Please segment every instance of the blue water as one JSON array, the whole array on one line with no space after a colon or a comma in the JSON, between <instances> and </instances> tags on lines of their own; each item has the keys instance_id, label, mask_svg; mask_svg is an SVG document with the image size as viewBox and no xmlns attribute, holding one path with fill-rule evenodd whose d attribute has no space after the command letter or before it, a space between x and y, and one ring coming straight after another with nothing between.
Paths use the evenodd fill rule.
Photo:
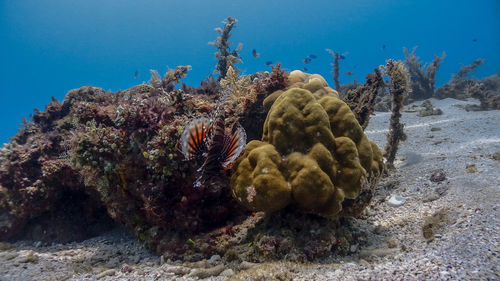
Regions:
<instances>
[{"instance_id":1,"label":"blue water","mask_svg":"<svg viewBox=\"0 0 500 281\"><path fill-rule=\"evenodd\" d=\"M16 133L22 116L28 116L35 107L43 109L52 95L61 101L68 90L85 85L95 85L114 92L149 80L149 69L157 69L162 73L178 65L192 65L192 70L183 81L195 86L215 69L215 47L206 44L216 39L215 27L222 27L222 22L228 15L238 19L237 27L233 30L231 41L244 44L241 54L245 63L238 65L244 74L270 69L264 65L266 61L280 62L287 70L302 69L302 60L309 54L318 56L307 67L309 72L321 74L333 85L330 64L332 60L325 47L341 53L349 52L341 63L341 73L354 72L354 76L341 75L341 83L351 82L355 78L360 82L364 82L364 76L389 58L404 59L403 45L410 49L418 44L417 54L424 61L431 61L434 55L445 51L447 55L437 75L438 85L444 84L459 68L461 63L468 64L481 56L486 62L473 74L480 79L500 71L500 0L436 0L432 1L422 0L327 0L319 1L275 0L233 1L147 0L142 1L116 0L44 0L0 0L0 74L1 90L0 117L3 123L0 132L0 144ZM261 54L258 59L253 58L251 52L254 48ZM137 70L140 77L134 79Z\"/></svg>"}]
</instances>

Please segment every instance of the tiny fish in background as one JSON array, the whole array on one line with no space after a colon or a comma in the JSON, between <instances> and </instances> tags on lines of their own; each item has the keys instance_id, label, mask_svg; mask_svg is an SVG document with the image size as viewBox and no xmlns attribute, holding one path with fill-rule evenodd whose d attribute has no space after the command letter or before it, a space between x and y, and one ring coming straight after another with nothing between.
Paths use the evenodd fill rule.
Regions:
<instances>
[{"instance_id":1,"label":"tiny fish in background","mask_svg":"<svg viewBox=\"0 0 500 281\"><path fill-rule=\"evenodd\" d=\"M270 66L272 63L272 61L266 61L265 65L268 66Z\"/></svg>"},{"instance_id":2,"label":"tiny fish in background","mask_svg":"<svg viewBox=\"0 0 500 281\"><path fill-rule=\"evenodd\" d=\"M308 56L308 57L312 59L316 59L318 57L316 55L312 54Z\"/></svg>"},{"instance_id":3,"label":"tiny fish in background","mask_svg":"<svg viewBox=\"0 0 500 281\"><path fill-rule=\"evenodd\" d=\"M353 76L354 74L354 73L349 71L344 73L346 74L344 75Z\"/></svg>"},{"instance_id":4,"label":"tiny fish in background","mask_svg":"<svg viewBox=\"0 0 500 281\"><path fill-rule=\"evenodd\" d=\"M252 51L252 55L254 58L258 58L260 55L261 54L257 53L256 49L253 49Z\"/></svg>"},{"instance_id":5,"label":"tiny fish in background","mask_svg":"<svg viewBox=\"0 0 500 281\"><path fill-rule=\"evenodd\" d=\"M309 64L311 62L311 58L307 57L303 60L304 65L305 64Z\"/></svg>"},{"instance_id":6,"label":"tiny fish in background","mask_svg":"<svg viewBox=\"0 0 500 281\"><path fill-rule=\"evenodd\" d=\"M474 42L477 42L477 39L475 38L471 40Z\"/></svg>"},{"instance_id":7,"label":"tiny fish in background","mask_svg":"<svg viewBox=\"0 0 500 281\"><path fill-rule=\"evenodd\" d=\"M305 67L303 67L304 72L305 71L307 71L309 70Z\"/></svg>"},{"instance_id":8,"label":"tiny fish in background","mask_svg":"<svg viewBox=\"0 0 500 281\"><path fill-rule=\"evenodd\" d=\"M418 81L419 81L419 77L417 76L411 76L411 81L415 82Z\"/></svg>"},{"instance_id":9,"label":"tiny fish in background","mask_svg":"<svg viewBox=\"0 0 500 281\"><path fill-rule=\"evenodd\" d=\"M384 45L386 44L382 45L382 50L385 51L386 49L386 45Z\"/></svg>"},{"instance_id":10,"label":"tiny fish in background","mask_svg":"<svg viewBox=\"0 0 500 281\"><path fill-rule=\"evenodd\" d=\"M139 72L137 71L135 71L134 75L134 79L137 79L139 75Z\"/></svg>"}]
</instances>

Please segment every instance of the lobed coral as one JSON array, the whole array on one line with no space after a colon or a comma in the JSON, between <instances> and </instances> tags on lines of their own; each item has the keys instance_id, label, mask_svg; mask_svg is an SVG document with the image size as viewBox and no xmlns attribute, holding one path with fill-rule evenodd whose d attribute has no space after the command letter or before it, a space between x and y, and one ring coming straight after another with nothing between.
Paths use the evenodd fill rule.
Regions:
<instances>
[{"instance_id":1,"label":"lobed coral","mask_svg":"<svg viewBox=\"0 0 500 281\"><path fill-rule=\"evenodd\" d=\"M311 74L305 73L299 70L294 70L288 74L286 87L276 90L268 95L263 101L264 110L268 111L281 94L288 89L293 88L299 88L308 90L312 93L317 97L321 97L327 95L332 95L338 97L338 92L329 87L327 82L321 75L317 74Z\"/></svg>"},{"instance_id":2,"label":"lobed coral","mask_svg":"<svg viewBox=\"0 0 500 281\"><path fill-rule=\"evenodd\" d=\"M289 81L310 89L291 88L280 95L273 104L264 123L262 141L251 141L245 148L242 155L236 164L231 179L231 187L234 197L242 204L251 210L271 212L290 206L307 213L313 213L327 217L335 217L359 213L359 209L354 212L351 205L342 205L345 198L354 200L371 184L377 180L382 168L381 153L376 145L367 139L361 127L347 105L335 96L333 89L329 95L323 86L323 81L318 77L309 77L306 83L302 82L305 75L299 72L291 72Z\"/></svg>"}]
</instances>

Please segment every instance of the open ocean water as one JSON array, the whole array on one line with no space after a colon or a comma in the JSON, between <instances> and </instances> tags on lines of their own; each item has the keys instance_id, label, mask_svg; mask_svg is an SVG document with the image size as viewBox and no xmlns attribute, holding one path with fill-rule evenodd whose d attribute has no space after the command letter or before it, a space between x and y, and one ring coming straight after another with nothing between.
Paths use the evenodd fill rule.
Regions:
<instances>
[{"instance_id":1,"label":"open ocean water","mask_svg":"<svg viewBox=\"0 0 500 281\"><path fill-rule=\"evenodd\" d=\"M191 65L192 69L183 81L195 87L216 68L215 47L207 43L216 39L218 35L214 28L223 26L221 22L230 15L238 20L230 40L236 45L243 42L241 54L244 63L238 65L244 74L271 69L264 64L268 61L281 62L285 69L290 70L307 68L307 72L322 74L332 86L331 65L332 59L326 48L345 54L345 60L341 61L341 83L356 81L363 83L365 75L390 58L404 59L403 47L411 48L418 46L417 55L425 62L430 62L435 54L446 52L446 58L437 74L437 86L443 85L463 64L468 64L478 57L486 60L473 75L481 79L500 71L500 0L452 1L407 0L403 1L371 0L261 1L207 1L179 0L173 1L147 0L143 1L117 0L100 1L30 0L0 0L0 76L1 88L0 117L2 121L0 141L5 142L16 133L23 116L29 116L35 107L41 109L54 97L61 101L69 90L85 85L91 85L114 91L127 88L150 79L149 69L155 69L162 73L179 65ZM257 59L252 56L253 48L261 55ZM315 58L305 65L307 56Z\"/></svg>"}]
</instances>

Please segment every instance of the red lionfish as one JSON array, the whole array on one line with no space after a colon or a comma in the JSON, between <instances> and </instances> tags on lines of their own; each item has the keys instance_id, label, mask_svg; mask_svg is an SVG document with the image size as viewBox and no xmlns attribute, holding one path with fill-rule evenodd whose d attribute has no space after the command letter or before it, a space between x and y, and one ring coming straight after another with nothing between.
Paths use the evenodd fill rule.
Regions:
<instances>
[{"instance_id":1,"label":"red lionfish","mask_svg":"<svg viewBox=\"0 0 500 281\"><path fill-rule=\"evenodd\" d=\"M221 169L228 170L232 168L232 166L242 151L246 143L246 133L239 123L235 123L229 132L226 132L225 116L220 108L216 110L215 116L212 121L205 117L194 119L186 125L180 139L180 145L181 151L187 160L192 160L194 159L203 160L201 167L197 170L200 174L194 185L196 187L200 187L209 177L217 174ZM224 103L224 96L221 103Z\"/></svg>"}]
</instances>

